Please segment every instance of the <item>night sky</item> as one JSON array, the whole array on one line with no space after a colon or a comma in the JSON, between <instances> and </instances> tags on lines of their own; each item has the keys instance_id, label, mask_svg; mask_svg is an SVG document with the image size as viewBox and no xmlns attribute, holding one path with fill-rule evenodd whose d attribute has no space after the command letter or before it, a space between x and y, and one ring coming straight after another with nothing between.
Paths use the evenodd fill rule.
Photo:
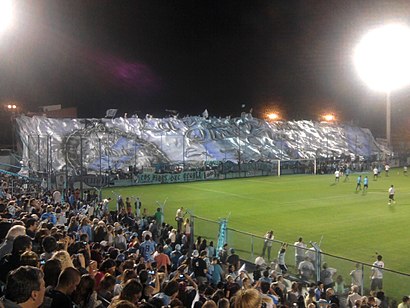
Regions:
<instances>
[{"instance_id":1,"label":"night sky","mask_svg":"<svg viewBox=\"0 0 410 308\"><path fill-rule=\"evenodd\" d=\"M187 0L105 1L101 0L33 1L16 1L17 21L13 28L0 36L0 102L15 101L34 112L41 105L60 104L64 107L77 106L80 117L103 117L107 108L119 108L119 115L137 113L142 118L148 113L156 117L167 116L166 108L177 110L181 116L200 115L206 107L212 116L238 116L241 111L249 111L252 107L254 116L261 117L263 112L272 107L279 108L288 120L297 119L317 120L319 112L336 111L341 121L371 128L376 135L384 136L385 98L383 94L372 91L359 80L352 63L352 50L364 33L372 27L394 21L410 22L410 1L261 1ZM393 133L410 125L406 121L409 110L410 87L393 93Z\"/></svg>"}]
</instances>

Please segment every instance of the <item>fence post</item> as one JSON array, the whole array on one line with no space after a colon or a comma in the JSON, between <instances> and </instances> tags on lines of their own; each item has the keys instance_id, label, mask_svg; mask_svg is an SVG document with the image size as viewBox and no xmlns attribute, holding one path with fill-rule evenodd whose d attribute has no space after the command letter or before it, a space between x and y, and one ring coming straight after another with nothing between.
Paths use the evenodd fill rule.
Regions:
<instances>
[{"instance_id":1,"label":"fence post","mask_svg":"<svg viewBox=\"0 0 410 308\"><path fill-rule=\"evenodd\" d=\"M360 291L362 292L359 294L364 294L364 265L362 262L361 267L362 273L361 282L362 280L361 289Z\"/></svg>"},{"instance_id":2,"label":"fence post","mask_svg":"<svg viewBox=\"0 0 410 308\"><path fill-rule=\"evenodd\" d=\"M254 260L254 237L255 236L251 235L251 260Z\"/></svg>"},{"instance_id":3,"label":"fence post","mask_svg":"<svg viewBox=\"0 0 410 308\"><path fill-rule=\"evenodd\" d=\"M195 228L194 217L195 217L191 211L189 210L187 210L187 212L190 216L189 221L190 221L191 229L191 234L189 239L188 248L188 256L191 256L193 244L194 244L195 232Z\"/></svg>"}]
</instances>

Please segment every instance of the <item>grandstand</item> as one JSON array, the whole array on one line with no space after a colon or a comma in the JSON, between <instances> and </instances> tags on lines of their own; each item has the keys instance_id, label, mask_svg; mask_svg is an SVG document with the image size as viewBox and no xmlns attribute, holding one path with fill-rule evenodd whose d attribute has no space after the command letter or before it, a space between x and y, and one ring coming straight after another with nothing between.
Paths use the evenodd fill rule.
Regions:
<instances>
[{"instance_id":1,"label":"grandstand","mask_svg":"<svg viewBox=\"0 0 410 308\"><path fill-rule=\"evenodd\" d=\"M23 151L23 165L33 172L61 173L71 175L99 174L119 170L126 173L131 169L139 171L155 168L156 172L172 172L184 170L193 170L225 162L231 162L239 166L243 163L281 161L304 159L319 160L332 160L341 159L349 161L374 161L389 157L392 153L386 146L376 141L368 129L341 124L307 121L267 122L244 113L240 118L206 118L202 117L168 118L153 118L148 115L145 119L135 118L91 119L59 119L36 116L32 117L22 116L17 119L18 131Z\"/></svg>"}]
</instances>

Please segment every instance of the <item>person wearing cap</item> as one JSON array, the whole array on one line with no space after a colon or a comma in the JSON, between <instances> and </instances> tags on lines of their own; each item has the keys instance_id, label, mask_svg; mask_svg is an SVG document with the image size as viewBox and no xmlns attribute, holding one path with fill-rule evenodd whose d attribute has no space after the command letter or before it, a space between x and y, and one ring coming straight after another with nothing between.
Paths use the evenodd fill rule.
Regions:
<instances>
[{"instance_id":1,"label":"person wearing cap","mask_svg":"<svg viewBox=\"0 0 410 308\"><path fill-rule=\"evenodd\" d=\"M200 255L198 251L199 250L194 250L192 256L193 256L192 265L194 274L196 279L198 283L198 285L206 284L208 280L206 275L208 270L207 265L205 260L204 260L207 255L207 254L206 250L201 251Z\"/></svg>"},{"instance_id":2,"label":"person wearing cap","mask_svg":"<svg viewBox=\"0 0 410 308\"><path fill-rule=\"evenodd\" d=\"M175 246L175 250L172 251L170 256L171 266L171 271L175 271L178 267L178 262L180 258L182 255L181 250L181 246L180 244L176 244Z\"/></svg>"}]
</instances>

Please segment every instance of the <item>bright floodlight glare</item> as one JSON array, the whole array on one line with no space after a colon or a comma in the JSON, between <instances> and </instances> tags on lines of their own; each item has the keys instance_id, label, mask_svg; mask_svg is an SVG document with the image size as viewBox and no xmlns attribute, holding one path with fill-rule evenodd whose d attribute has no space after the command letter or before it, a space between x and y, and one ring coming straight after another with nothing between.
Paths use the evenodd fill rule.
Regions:
<instances>
[{"instance_id":1,"label":"bright floodlight glare","mask_svg":"<svg viewBox=\"0 0 410 308\"><path fill-rule=\"evenodd\" d=\"M11 26L13 19L13 5L12 0L0 0L0 34L4 31Z\"/></svg>"},{"instance_id":2,"label":"bright floodlight glare","mask_svg":"<svg viewBox=\"0 0 410 308\"><path fill-rule=\"evenodd\" d=\"M356 47L354 54L354 63L359 75L369 87L377 91L390 92L410 84L410 30L406 25L400 24L391 24L369 31L362 39Z\"/></svg>"},{"instance_id":3,"label":"bright floodlight glare","mask_svg":"<svg viewBox=\"0 0 410 308\"><path fill-rule=\"evenodd\" d=\"M323 119L328 122L334 121L335 120L335 116L332 114L327 114L323 116Z\"/></svg>"},{"instance_id":4,"label":"bright floodlight glare","mask_svg":"<svg viewBox=\"0 0 410 308\"><path fill-rule=\"evenodd\" d=\"M279 117L280 116L276 113L270 113L266 116L271 120L277 120Z\"/></svg>"}]
</instances>

